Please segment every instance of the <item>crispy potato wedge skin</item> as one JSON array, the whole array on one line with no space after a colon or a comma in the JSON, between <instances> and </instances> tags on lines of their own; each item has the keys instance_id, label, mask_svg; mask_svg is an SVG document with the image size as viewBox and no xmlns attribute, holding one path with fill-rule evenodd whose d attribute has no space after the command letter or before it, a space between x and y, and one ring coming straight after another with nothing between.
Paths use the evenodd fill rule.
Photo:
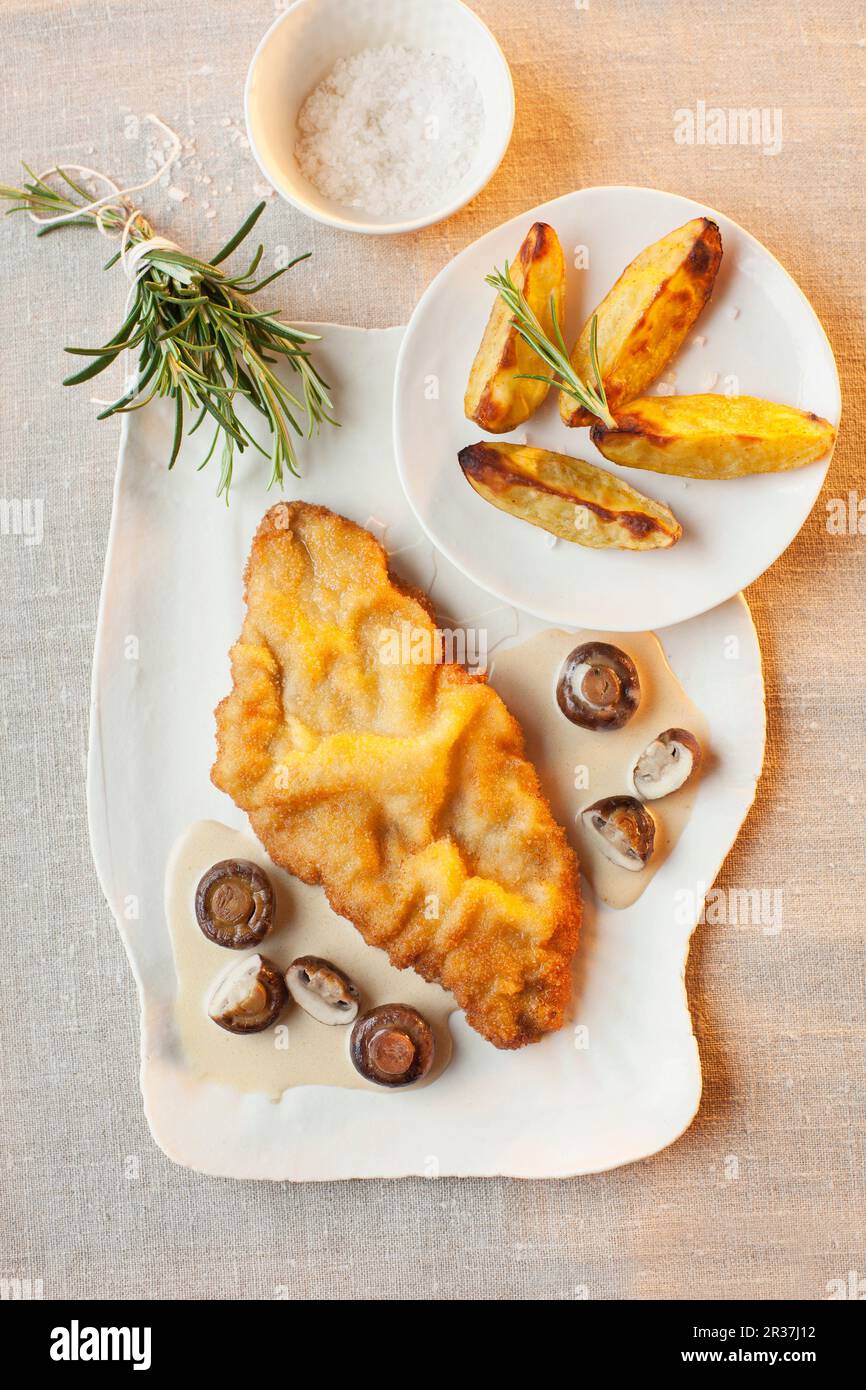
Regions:
<instances>
[{"instance_id":1,"label":"crispy potato wedge skin","mask_svg":"<svg viewBox=\"0 0 866 1390\"><path fill-rule=\"evenodd\" d=\"M458 457L464 476L476 492L495 506L562 539L593 548L640 550L667 548L679 539L683 531L670 509L643 496L623 481L588 462L528 446L486 441L462 449Z\"/></svg>"},{"instance_id":2,"label":"crispy potato wedge skin","mask_svg":"<svg viewBox=\"0 0 866 1390\"><path fill-rule=\"evenodd\" d=\"M700 479L722 479L794 469L821 458L834 445L835 429L828 421L798 409L747 396L733 398L712 394L687 396L649 397L631 402L617 417L617 429L610 429L599 422L592 427L591 438L606 459L626 466Z\"/></svg>"},{"instance_id":3,"label":"crispy potato wedge skin","mask_svg":"<svg viewBox=\"0 0 866 1390\"><path fill-rule=\"evenodd\" d=\"M599 363L611 412L642 395L680 348L712 292L722 256L722 242L718 225L706 218L695 218L643 250L629 265L597 309ZM589 350L591 314L572 351L572 362L583 381L594 382ZM569 395L560 392L560 411L564 422L570 427L591 425L594 418Z\"/></svg>"},{"instance_id":4,"label":"crispy potato wedge skin","mask_svg":"<svg viewBox=\"0 0 866 1390\"><path fill-rule=\"evenodd\" d=\"M465 416L490 433L510 432L530 417L544 401L550 388L542 382L520 379L522 373L547 373L545 365L514 328L510 312L498 294L472 367L464 400ZM548 334L552 332L550 298L553 293L558 322L562 324L565 287L565 261L558 237L552 226L535 222L523 242L511 270L514 283L523 293Z\"/></svg>"}]
</instances>

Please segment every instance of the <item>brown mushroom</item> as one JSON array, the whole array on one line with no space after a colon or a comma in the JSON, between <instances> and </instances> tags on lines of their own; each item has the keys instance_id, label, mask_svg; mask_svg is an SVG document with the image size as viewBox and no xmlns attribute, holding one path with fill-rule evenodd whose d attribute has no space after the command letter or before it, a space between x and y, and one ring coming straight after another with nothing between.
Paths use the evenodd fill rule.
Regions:
<instances>
[{"instance_id":1,"label":"brown mushroom","mask_svg":"<svg viewBox=\"0 0 866 1390\"><path fill-rule=\"evenodd\" d=\"M355 1023L350 1040L350 1053L353 1064L361 1075L379 1085L393 1087L409 1085L425 1076L432 1065L435 1049L434 1037L429 1024L417 1010L404 1004L387 1004L369 1011Z\"/></svg>"},{"instance_id":2,"label":"brown mushroom","mask_svg":"<svg viewBox=\"0 0 866 1390\"><path fill-rule=\"evenodd\" d=\"M272 961L256 953L233 965L220 981L213 993L208 1008L210 1018L221 1027L235 1034L258 1033L275 1023L287 1000L287 988L279 969Z\"/></svg>"},{"instance_id":3,"label":"brown mushroom","mask_svg":"<svg viewBox=\"0 0 866 1390\"><path fill-rule=\"evenodd\" d=\"M679 790L700 766L702 755L700 744L694 735L685 729L673 728L665 731L650 743L638 759L633 769L632 780L638 795L645 800L657 800Z\"/></svg>"},{"instance_id":4,"label":"brown mushroom","mask_svg":"<svg viewBox=\"0 0 866 1390\"><path fill-rule=\"evenodd\" d=\"M652 816L645 806L633 797L618 795L599 800L580 814L586 832L594 837L594 842L607 859L619 867L631 871L641 871L650 859L654 846L655 824Z\"/></svg>"},{"instance_id":5,"label":"brown mushroom","mask_svg":"<svg viewBox=\"0 0 866 1390\"><path fill-rule=\"evenodd\" d=\"M620 729L632 716L640 704L640 682L634 662L624 651L607 643L592 642L580 645L571 652L563 664L557 683L557 702L564 715L578 726L595 731Z\"/></svg>"},{"instance_id":6,"label":"brown mushroom","mask_svg":"<svg viewBox=\"0 0 866 1390\"><path fill-rule=\"evenodd\" d=\"M314 956L304 956L293 961L286 972L285 978L289 993L302 1009L318 1021L330 1025L344 1025L354 1022L358 1013L360 997L357 987L345 973L328 961Z\"/></svg>"},{"instance_id":7,"label":"brown mushroom","mask_svg":"<svg viewBox=\"0 0 866 1390\"><path fill-rule=\"evenodd\" d=\"M195 910L198 923L205 936L215 944L233 949L243 949L259 944L267 934L272 924L274 909L274 893L268 877L258 865L246 860L225 860L214 864L199 881L195 897Z\"/></svg>"}]
</instances>

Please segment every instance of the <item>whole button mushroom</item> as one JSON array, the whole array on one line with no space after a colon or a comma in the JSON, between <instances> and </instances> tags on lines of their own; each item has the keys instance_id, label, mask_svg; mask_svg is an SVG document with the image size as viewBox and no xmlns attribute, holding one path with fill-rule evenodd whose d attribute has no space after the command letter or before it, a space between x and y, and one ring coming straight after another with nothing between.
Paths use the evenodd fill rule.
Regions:
<instances>
[{"instance_id":1,"label":"whole button mushroom","mask_svg":"<svg viewBox=\"0 0 866 1390\"><path fill-rule=\"evenodd\" d=\"M570 653L563 664L557 683L557 702L564 715L576 725L594 731L603 731L621 728L634 714L640 703L640 682L634 662L624 651L610 644L593 642L580 645Z\"/></svg>"},{"instance_id":2,"label":"whole button mushroom","mask_svg":"<svg viewBox=\"0 0 866 1390\"><path fill-rule=\"evenodd\" d=\"M353 1064L361 1075L379 1085L393 1087L409 1085L425 1076L432 1065L435 1049L434 1037L430 1026L420 1013L409 1005L387 1004L369 1011L355 1023L350 1041L350 1053Z\"/></svg>"},{"instance_id":3,"label":"whole button mushroom","mask_svg":"<svg viewBox=\"0 0 866 1390\"><path fill-rule=\"evenodd\" d=\"M210 1018L221 1027L235 1034L245 1034L263 1031L276 1021L287 1000L287 989L281 973L272 961L256 953L233 965L217 986L210 1000L208 1011Z\"/></svg>"},{"instance_id":4,"label":"whole button mushroom","mask_svg":"<svg viewBox=\"0 0 866 1390\"><path fill-rule=\"evenodd\" d=\"M274 894L269 878L258 865L246 860L225 860L215 864L204 874L197 887L195 898L196 919L204 935L215 944L232 949L244 949L259 944L271 928L274 911Z\"/></svg>"},{"instance_id":5,"label":"whole button mushroom","mask_svg":"<svg viewBox=\"0 0 866 1390\"><path fill-rule=\"evenodd\" d=\"M672 728L661 733L644 751L636 762L633 772L633 783L639 796L646 800L656 800L669 795L682 787L700 766L702 755L700 744L693 734L684 729Z\"/></svg>"},{"instance_id":6,"label":"whole button mushroom","mask_svg":"<svg viewBox=\"0 0 866 1390\"><path fill-rule=\"evenodd\" d=\"M619 795L599 800L580 814L585 829L608 860L619 867L633 872L642 870L652 855L654 845L655 823L649 811L634 797Z\"/></svg>"},{"instance_id":7,"label":"whole button mushroom","mask_svg":"<svg viewBox=\"0 0 866 1390\"><path fill-rule=\"evenodd\" d=\"M346 1025L355 1021L358 1013L360 997L358 989L345 973L326 960L312 956L304 956L293 961L286 973L286 982L289 993L300 1007L319 1022L331 1025Z\"/></svg>"}]
</instances>

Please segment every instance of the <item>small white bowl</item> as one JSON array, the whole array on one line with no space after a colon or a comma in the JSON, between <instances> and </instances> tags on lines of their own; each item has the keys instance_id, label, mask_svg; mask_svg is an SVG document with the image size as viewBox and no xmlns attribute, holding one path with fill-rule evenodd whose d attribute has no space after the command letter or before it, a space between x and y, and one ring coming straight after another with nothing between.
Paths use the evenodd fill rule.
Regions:
<instances>
[{"instance_id":1,"label":"small white bowl","mask_svg":"<svg viewBox=\"0 0 866 1390\"><path fill-rule=\"evenodd\" d=\"M252 150L265 177L285 199L316 220L344 229L371 234L404 233L441 221L460 209L484 187L500 164L510 141L514 117L514 90L508 65L498 43L483 22L460 0L297 0L268 30L252 58L245 89L246 126ZM484 129L470 169L445 204L403 221L350 208L322 196L301 173L294 155L298 111L308 95L342 57L389 43L433 50L463 64L475 79L484 103Z\"/></svg>"}]
</instances>

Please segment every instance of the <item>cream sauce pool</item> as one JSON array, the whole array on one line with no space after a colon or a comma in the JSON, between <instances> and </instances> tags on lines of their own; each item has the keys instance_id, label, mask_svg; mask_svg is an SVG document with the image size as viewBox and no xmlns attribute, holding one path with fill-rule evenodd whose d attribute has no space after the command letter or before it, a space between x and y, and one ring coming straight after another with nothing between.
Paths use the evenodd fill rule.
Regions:
<instances>
[{"instance_id":1,"label":"cream sauce pool","mask_svg":"<svg viewBox=\"0 0 866 1390\"><path fill-rule=\"evenodd\" d=\"M708 755L708 729L703 715L686 694L666 660L658 639L651 633L630 634L545 630L527 641L497 654L490 681L524 729L527 755L535 765L554 814L567 833L595 895L610 906L623 909L637 900L675 847L690 817L699 781L698 772L678 791L646 805L656 825L653 856L642 870L634 872L616 866L600 852L594 834L585 832L579 813L602 798L617 794L636 795L629 774L640 754L661 732L674 727L686 728L698 738L706 762ZM640 705L630 720L619 730L593 731L576 726L561 712L556 699L556 683L565 659L575 647L589 641L604 641L620 648L630 656L637 667L641 689Z\"/></svg>"},{"instance_id":2,"label":"cream sauce pool","mask_svg":"<svg viewBox=\"0 0 866 1390\"><path fill-rule=\"evenodd\" d=\"M275 890L274 926L257 950L284 971L295 958L308 953L328 959L350 976L361 991L361 1013L381 1004L399 1002L414 1006L429 1022L435 1034L436 1060L422 1086L434 1080L447 1065L452 1051L448 1020L457 1003L442 987L423 981L414 971L394 969L384 952L367 945L352 924L332 911L321 888L307 886L273 865L255 837L210 820L191 825L173 849L166 873L166 907L178 982L174 1013L182 1048L192 1073L249 1092L264 1092L276 1100L288 1087L309 1084L388 1091L361 1077L349 1058L350 1025L326 1025L314 1020L291 999L274 1027L241 1037L223 1030L208 1017L208 1001L221 978L248 953L226 949L210 942L199 929L194 912L195 887L213 863L226 859L249 859L267 871ZM648 744L664 729L682 726L695 734L707 755L707 724L668 666L658 640L651 634L570 633L548 630L496 656L491 682L524 728L527 754L536 766L554 814L566 830L595 894L611 906L624 908L636 900L673 849L687 824L695 797L697 775L679 791L649 806L656 824L655 853L645 869L633 873L613 865L599 851L580 823L580 812L597 799L619 793L633 794L628 772ZM641 685L640 708L621 730L601 732L584 731L565 718L556 701L556 683L563 662L574 647L587 640L606 640L628 652L637 666Z\"/></svg>"},{"instance_id":3,"label":"cream sauce pool","mask_svg":"<svg viewBox=\"0 0 866 1390\"><path fill-rule=\"evenodd\" d=\"M382 1004L398 1002L414 1006L429 1022L435 1034L436 1056L429 1075L412 1089L431 1083L447 1065L452 1050L447 1018L457 1007L453 997L439 986L425 982L412 970L396 970L382 951L367 945L355 927L332 911L321 888L307 886L273 865L257 839L213 820L194 823L175 845L166 872L166 915L171 935L178 983L175 1004L175 1018L184 1055L192 1073L249 1092L264 1092L276 1099L289 1087L312 1084L376 1090L385 1094L394 1093L364 1079L349 1059L350 1025L327 1025L315 1020L290 999L274 1027L244 1037L227 1032L208 1017L208 1004L213 990L225 974L244 957L258 953L272 960L283 972L298 955L315 955L328 959L350 976L361 992L361 1013ZM263 867L275 889L274 926L259 946L246 952L214 945L201 933L194 911L195 889L209 866L223 859L247 859Z\"/></svg>"}]
</instances>

